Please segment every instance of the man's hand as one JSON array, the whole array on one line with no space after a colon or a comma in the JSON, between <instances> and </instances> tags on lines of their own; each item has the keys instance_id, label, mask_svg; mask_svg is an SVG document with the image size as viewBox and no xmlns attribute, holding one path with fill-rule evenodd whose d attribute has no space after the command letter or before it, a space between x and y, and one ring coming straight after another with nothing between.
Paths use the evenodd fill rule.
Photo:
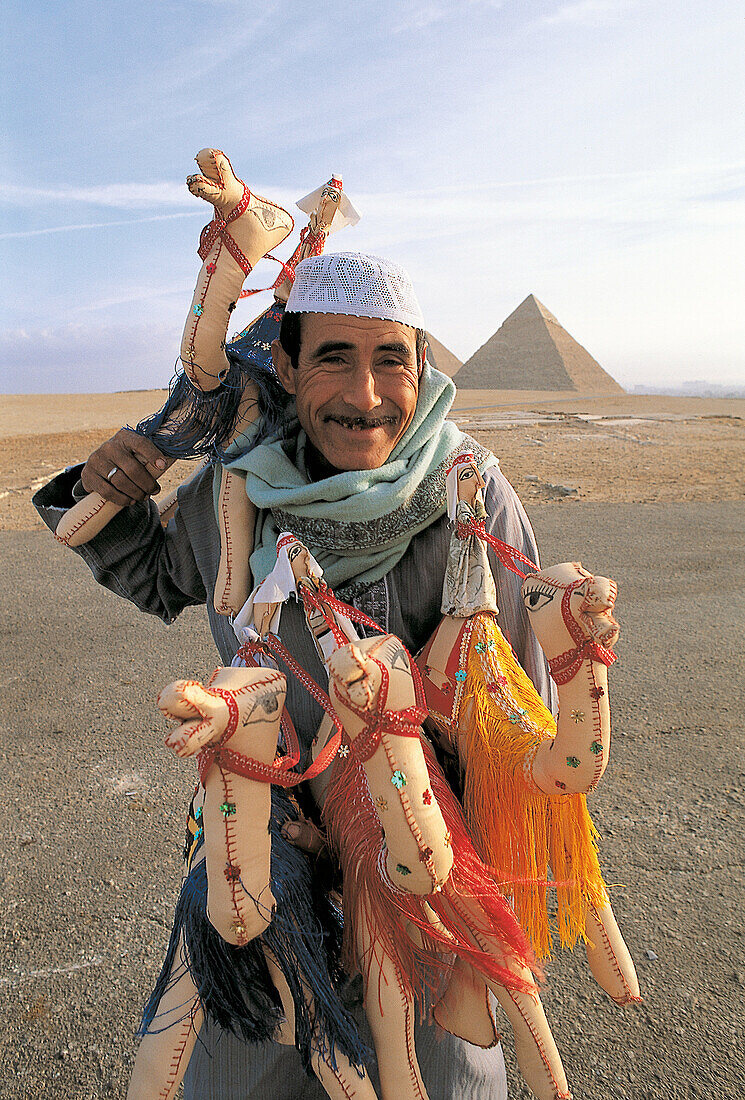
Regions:
<instances>
[{"instance_id":1,"label":"man's hand","mask_svg":"<svg viewBox=\"0 0 745 1100\"><path fill-rule=\"evenodd\" d=\"M97 492L105 499L121 507L125 507L161 491L156 477L171 464L151 441L126 428L123 428L91 454L81 473L82 483L87 492Z\"/></svg>"},{"instance_id":2,"label":"man's hand","mask_svg":"<svg viewBox=\"0 0 745 1100\"><path fill-rule=\"evenodd\" d=\"M281 829L282 835L294 845L309 854L314 855L326 854L326 837L313 823L306 818L301 816L298 821L288 821L283 824Z\"/></svg>"}]
</instances>

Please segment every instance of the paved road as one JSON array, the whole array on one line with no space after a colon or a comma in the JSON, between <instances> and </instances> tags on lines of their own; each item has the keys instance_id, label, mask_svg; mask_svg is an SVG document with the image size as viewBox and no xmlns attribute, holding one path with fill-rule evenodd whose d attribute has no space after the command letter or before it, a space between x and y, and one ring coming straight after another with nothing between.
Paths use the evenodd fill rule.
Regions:
<instances>
[{"instance_id":1,"label":"paved road","mask_svg":"<svg viewBox=\"0 0 745 1100\"><path fill-rule=\"evenodd\" d=\"M594 985L580 954L554 961L545 998L576 1099L649 1100L690 1097L729 1100L741 1096L737 1066L743 1062L745 959L738 905L742 909L742 771L745 504L604 506L556 502L531 510L546 563L581 555L586 565L619 581L620 660L611 672L614 737L612 765L591 807L602 834L607 881L626 884L614 891L614 905L639 969L646 1001L638 1010L617 1010ZM170 629L93 586L83 564L38 531L0 534L5 584L1 593L5 701L1 759L6 837L0 862L2 937L0 952L0 1099L123 1097L138 1015L160 963L176 892L183 812L193 781L192 768L168 755L152 700L158 687L182 673L201 676L213 668L212 648L200 609L191 609ZM517 1084L511 1096L528 1096Z\"/></svg>"}]
</instances>

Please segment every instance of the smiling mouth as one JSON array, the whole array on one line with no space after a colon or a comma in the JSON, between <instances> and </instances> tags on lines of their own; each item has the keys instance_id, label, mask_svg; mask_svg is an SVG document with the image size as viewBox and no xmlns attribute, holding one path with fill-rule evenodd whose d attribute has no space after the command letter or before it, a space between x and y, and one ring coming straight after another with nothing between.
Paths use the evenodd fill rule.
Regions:
<instances>
[{"instance_id":1,"label":"smiling mouth","mask_svg":"<svg viewBox=\"0 0 745 1100\"><path fill-rule=\"evenodd\" d=\"M390 425L394 426L398 424L398 417L392 416L388 416L372 418L364 417L348 417L336 415L329 415L324 418L324 422L334 422L349 430L358 431L369 430Z\"/></svg>"}]
</instances>

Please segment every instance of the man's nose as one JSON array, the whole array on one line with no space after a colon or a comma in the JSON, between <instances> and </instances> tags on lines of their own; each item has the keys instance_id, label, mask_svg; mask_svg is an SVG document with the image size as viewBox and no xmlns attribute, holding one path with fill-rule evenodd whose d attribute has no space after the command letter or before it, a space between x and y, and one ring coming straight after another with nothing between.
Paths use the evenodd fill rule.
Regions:
<instances>
[{"instance_id":1,"label":"man's nose","mask_svg":"<svg viewBox=\"0 0 745 1100\"><path fill-rule=\"evenodd\" d=\"M377 392L375 375L369 366L359 365L346 376L343 396L346 403L363 413L368 413L382 405L382 399Z\"/></svg>"}]
</instances>

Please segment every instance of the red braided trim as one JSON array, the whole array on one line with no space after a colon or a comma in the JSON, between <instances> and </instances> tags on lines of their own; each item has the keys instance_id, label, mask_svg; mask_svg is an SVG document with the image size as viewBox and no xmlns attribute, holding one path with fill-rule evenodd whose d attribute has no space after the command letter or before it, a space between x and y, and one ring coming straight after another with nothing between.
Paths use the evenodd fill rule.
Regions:
<instances>
[{"instance_id":1,"label":"red braided trim","mask_svg":"<svg viewBox=\"0 0 745 1100\"><path fill-rule=\"evenodd\" d=\"M242 290L238 296L239 300L249 297L255 294L271 290L275 290L287 279L294 283L295 275L294 268L289 260L286 264L277 257L267 252L264 258L272 260L280 264L282 269L276 280L270 286L257 288L250 288Z\"/></svg>"},{"instance_id":2,"label":"red braided trim","mask_svg":"<svg viewBox=\"0 0 745 1100\"><path fill-rule=\"evenodd\" d=\"M389 687L389 673L385 665L371 656L371 659L380 669L382 678L377 708L373 713L359 709L345 696L344 703L354 714L364 722L365 728L351 744L352 755L362 763L370 759L380 744L384 732L419 739L421 732L420 728L427 715L427 710L417 704L400 711L385 711Z\"/></svg>"},{"instance_id":3,"label":"red braided trim","mask_svg":"<svg viewBox=\"0 0 745 1100\"><path fill-rule=\"evenodd\" d=\"M237 704L234 697L234 693L223 689L213 687L208 689L214 694L222 698L228 707L229 715L228 723L225 730L220 739L220 744L224 743L232 737L237 728L239 717L239 712ZM267 680L265 681L259 681L255 684L250 685L252 688L260 686L271 681Z\"/></svg>"},{"instance_id":4,"label":"red braided trim","mask_svg":"<svg viewBox=\"0 0 745 1100\"><path fill-rule=\"evenodd\" d=\"M559 686L563 685L569 682L577 673L585 659L596 660L608 666L612 665L617 659L617 655L591 639L585 639L583 645L572 649L548 661L549 670L552 677Z\"/></svg>"},{"instance_id":5,"label":"red braided trim","mask_svg":"<svg viewBox=\"0 0 745 1100\"><path fill-rule=\"evenodd\" d=\"M339 647L349 644L350 640L344 633L334 618L329 613L326 606L339 610L334 605L344 606L336 598L324 582L320 580L318 589L324 593L321 597L312 587L303 583L298 585L298 591L303 603L304 607L308 604L320 612Z\"/></svg>"},{"instance_id":6,"label":"red braided trim","mask_svg":"<svg viewBox=\"0 0 745 1100\"><path fill-rule=\"evenodd\" d=\"M610 667L617 659L617 655L593 639L586 637L571 613L570 603L573 592L588 579L584 577L566 586L562 599L562 617L569 633L576 644L574 648L548 660L549 670L557 685L563 685L569 682L578 672L584 660L596 660Z\"/></svg>"},{"instance_id":7,"label":"red braided trim","mask_svg":"<svg viewBox=\"0 0 745 1100\"><path fill-rule=\"evenodd\" d=\"M239 709L234 697L236 693L218 688L211 687L206 690L224 700L229 712L229 720L225 730L218 742L204 746L197 756L197 764L200 781L204 785L208 774L213 765L242 776L259 780L273 782L283 786L293 786L308 776L289 772L299 762L299 750L296 757L292 754L278 758L270 765L226 748L225 743L235 734L239 720ZM238 690L243 691L262 686L273 681L274 677L262 680Z\"/></svg>"},{"instance_id":8,"label":"red braided trim","mask_svg":"<svg viewBox=\"0 0 745 1100\"><path fill-rule=\"evenodd\" d=\"M326 612L326 606L354 622L367 626L380 634L387 633L375 621L364 613L340 600L332 591L325 582L321 579L317 592L303 586L301 590L301 595L326 616L330 627L331 622ZM349 644L349 639L345 637L343 644Z\"/></svg>"},{"instance_id":9,"label":"red braided trim","mask_svg":"<svg viewBox=\"0 0 745 1100\"><path fill-rule=\"evenodd\" d=\"M311 603L324 614L331 627L330 621L323 604L357 624L364 625L380 634L387 633L368 615L339 599L322 579L319 585L321 596L304 589L303 593L307 592ZM402 646L408 657L415 693L416 705L424 710L426 718L426 705L424 689L419 669L406 648L401 641ZM354 707L349 706L359 717L363 717L362 713L356 712ZM343 644L349 644L349 640L344 637Z\"/></svg>"},{"instance_id":10,"label":"red braided trim","mask_svg":"<svg viewBox=\"0 0 745 1100\"><path fill-rule=\"evenodd\" d=\"M491 546L500 562L506 567L525 580L526 574L516 565L517 561L525 565L531 570L537 572L538 566L514 547L501 541L485 529L483 520L479 521L471 521L465 524L459 522L456 526L456 532L459 538L463 538L470 534L474 535Z\"/></svg>"},{"instance_id":11,"label":"red braided trim","mask_svg":"<svg viewBox=\"0 0 745 1100\"><path fill-rule=\"evenodd\" d=\"M343 733L343 726L327 695L295 660L286 648L276 636L269 634L263 640L263 645L282 660L283 662L330 717L336 731L328 741L315 760L303 774L293 773L291 777L292 782L283 780L279 781L283 786L292 786L304 780L314 778L326 769L336 757Z\"/></svg>"},{"instance_id":12,"label":"red braided trim","mask_svg":"<svg viewBox=\"0 0 745 1100\"><path fill-rule=\"evenodd\" d=\"M225 219L216 210L212 220L202 231L198 251L199 257L204 261L219 237L245 275L250 273L252 266L227 230L229 224L245 213L250 203L251 195L249 188L244 183L242 198Z\"/></svg>"}]
</instances>

